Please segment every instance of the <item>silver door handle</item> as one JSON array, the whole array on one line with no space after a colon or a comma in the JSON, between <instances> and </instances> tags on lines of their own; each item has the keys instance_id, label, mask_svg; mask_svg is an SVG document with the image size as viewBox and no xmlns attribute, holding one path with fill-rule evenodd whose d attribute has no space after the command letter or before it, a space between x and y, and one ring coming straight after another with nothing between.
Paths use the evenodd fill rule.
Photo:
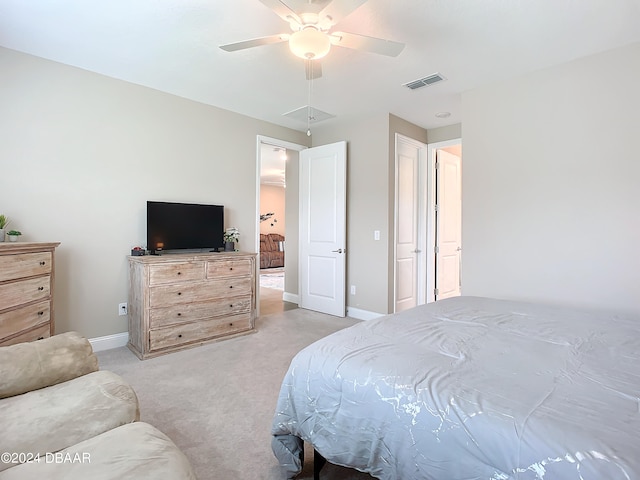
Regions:
<instances>
[{"instance_id":1,"label":"silver door handle","mask_svg":"<svg viewBox=\"0 0 640 480\"><path fill-rule=\"evenodd\" d=\"M457 247L456 251L461 251L461 247Z\"/></svg>"},{"instance_id":2,"label":"silver door handle","mask_svg":"<svg viewBox=\"0 0 640 480\"><path fill-rule=\"evenodd\" d=\"M341 248L339 249L331 251L334 253L343 253L343 251Z\"/></svg>"},{"instance_id":3,"label":"silver door handle","mask_svg":"<svg viewBox=\"0 0 640 480\"><path fill-rule=\"evenodd\" d=\"M416 249L412 252L415 253L421 253L421 250L420 249Z\"/></svg>"}]
</instances>

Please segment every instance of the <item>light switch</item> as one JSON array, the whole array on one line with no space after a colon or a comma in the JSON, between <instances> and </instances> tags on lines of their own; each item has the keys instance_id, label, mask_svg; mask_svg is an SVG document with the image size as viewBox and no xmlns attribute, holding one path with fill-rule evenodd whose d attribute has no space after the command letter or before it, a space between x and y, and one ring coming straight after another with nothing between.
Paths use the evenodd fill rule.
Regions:
<instances>
[{"instance_id":1,"label":"light switch","mask_svg":"<svg viewBox=\"0 0 640 480\"><path fill-rule=\"evenodd\" d=\"M374 240L379 241L380 239L380 232L379 230L375 230L374 233Z\"/></svg>"}]
</instances>

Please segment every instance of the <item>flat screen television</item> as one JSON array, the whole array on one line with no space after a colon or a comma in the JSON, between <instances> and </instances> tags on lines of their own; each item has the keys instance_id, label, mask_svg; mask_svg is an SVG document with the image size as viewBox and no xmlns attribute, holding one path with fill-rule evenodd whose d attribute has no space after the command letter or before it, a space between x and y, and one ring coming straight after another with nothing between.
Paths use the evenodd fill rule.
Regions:
<instances>
[{"instance_id":1,"label":"flat screen television","mask_svg":"<svg viewBox=\"0 0 640 480\"><path fill-rule=\"evenodd\" d=\"M217 251L224 246L224 207L220 205L213 205L169 202L147 201L147 249L153 254L159 251L172 250L198 250Z\"/></svg>"}]
</instances>

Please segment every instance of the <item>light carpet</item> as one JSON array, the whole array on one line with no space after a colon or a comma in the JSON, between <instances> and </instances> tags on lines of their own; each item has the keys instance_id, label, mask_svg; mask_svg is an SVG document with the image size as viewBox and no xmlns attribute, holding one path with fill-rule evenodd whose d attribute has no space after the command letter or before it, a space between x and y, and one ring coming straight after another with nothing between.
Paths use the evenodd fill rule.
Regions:
<instances>
[{"instance_id":1,"label":"light carpet","mask_svg":"<svg viewBox=\"0 0 640 480\"><path fill-rule=\"evenodd\" d=\"M284 290L284 272L278 272L274 273L260 273L260 286L266 288L270 288L280 290Z\"/></svg>"},{"instance_id":2,"label":"light carpet","mask_svg":"<svg viewBox=\"0 0 640 480\"><path fill-rule=\"evenodd\" d=\"M131 384L139 397L142 420L152 424L169 436L191 461L199 480L284 480L270 446L270 429L281 382L292 358L298 351L316 340L359 321L354 319L335 317L301 309L296 309L261 317L256 322L257 332L246 336L230 339L142 361L138 360L126 347L98 352L100 368L116 372ZM321 472L321 479L346 480L371 480L371 476L350 469L327 464ZM313 479L313 453L307 444L304 469L298 479Z\"/></svg>"}]
</instances>

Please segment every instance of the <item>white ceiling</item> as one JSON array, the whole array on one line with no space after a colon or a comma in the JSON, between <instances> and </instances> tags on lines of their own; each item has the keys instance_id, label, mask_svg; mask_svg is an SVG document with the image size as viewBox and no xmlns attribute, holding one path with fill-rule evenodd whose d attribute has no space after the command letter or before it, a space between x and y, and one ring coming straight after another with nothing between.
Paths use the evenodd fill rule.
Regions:
<instances>
[{"instance_id":1,"label":"white ceiling","mask_svg":"<svg viewBox=\"0 0 640 480\"><path fill-rule=\"evenodd\" d=\"M396 58L335 47L323 61L323 77L313 81L311 105L339 118L387 111L427 129L460 122L460 93L469 89L609 49L640 41L640 0L369 0L340 22L337 29L406 43L404 51ZM303 61L290 53L285 43L228 53L218 48L222 44L291 31L286 23L258 0L0 0L0 45L13 49L117 78L303 131L307 124L283 117L283 113L308 105L308 83L305 79ZM413 91L401 85L436 72L443 74L447 81ZM314 0L283 0L294 8ZM434 117L438 111L452 112L448 119Z\"/></svg>"}]
</instances>

